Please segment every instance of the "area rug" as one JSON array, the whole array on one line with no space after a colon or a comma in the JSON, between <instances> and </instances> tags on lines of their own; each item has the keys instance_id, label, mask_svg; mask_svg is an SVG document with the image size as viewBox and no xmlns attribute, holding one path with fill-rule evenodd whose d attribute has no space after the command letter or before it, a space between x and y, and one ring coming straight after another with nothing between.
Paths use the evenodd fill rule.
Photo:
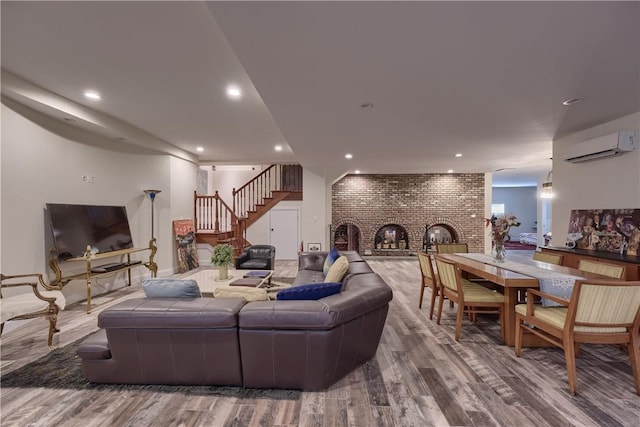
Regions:
<instances>
[{"instance_id":1,"label":"area rug","mask_svg":"<svg viewBox=\"0 0 640 427\"><path fill-rule=\"evenodd\" d=\"M62 348L58 348L37 360L13 371L2 375L0 382L2 388L41 388L87 390L131 391L135 390L166 393L178 393L186 395L206 395L228 397L234 397L242 399L276 399L299 400L301 392L297 390L265 389L254 389L226 386L184 386L162 385L94 384L87 381L83 374L80 360L76 355L76 351L83 338Z\"/></svg>"}]
</instances>

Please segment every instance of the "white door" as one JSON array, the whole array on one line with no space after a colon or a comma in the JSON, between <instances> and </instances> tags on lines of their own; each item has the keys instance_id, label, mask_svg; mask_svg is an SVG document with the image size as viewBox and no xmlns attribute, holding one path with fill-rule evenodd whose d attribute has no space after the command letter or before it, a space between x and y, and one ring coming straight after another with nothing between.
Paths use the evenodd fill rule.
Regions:
<instances>
[{"instance_id":1,"label":"white door","mask_svg":"<svg viewBox=\"0 0 640 427\"><path fill-rule=\"evenodd\" d=\"M276 248L276 259L281 260L297 260L298 248L299 243L298 232L299 227L298 222L299 213L297 209L272 209L270 212L269 226L270 244Z\"/></svg>"}]
</instances>

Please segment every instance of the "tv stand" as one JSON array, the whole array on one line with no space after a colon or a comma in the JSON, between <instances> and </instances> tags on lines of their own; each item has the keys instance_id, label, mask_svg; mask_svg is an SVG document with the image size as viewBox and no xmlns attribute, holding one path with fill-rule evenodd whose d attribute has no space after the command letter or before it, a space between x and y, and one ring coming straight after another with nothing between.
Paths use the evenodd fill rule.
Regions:
<instances>
[{"instance_id":1,"label":"tv stand","mask_svg":"<svg viewBox=\"0 0 640 427\"><path fill-rule=\"evenodd\" d=\"M154 238L149 241L149 247L145 248L131 248L101 253L92 253L90 246L82 257L78 257L70 258L64 261L65 263L82 261L86 262L86 271L81 273L66 275L62 272L61 266L55 248L50 248L49 266L55 274L55 279L52 281L51 286L61 289L70 282L74 280L85 280L87 288L87 314L91 313L91 295L92 279L98 278L120 272L127 271L127 286L131 286L131 269L141 266L147 267L151 273L152 278L157 276L157 265L154 261L154 257L157 251L156 239ZM150 251L149 257L148 261L131 261L131 254L143 251ZM122 256L126 256L126 261L109 263L105 264L92 265L92 262Z\"/></svg>"}]
</instances>

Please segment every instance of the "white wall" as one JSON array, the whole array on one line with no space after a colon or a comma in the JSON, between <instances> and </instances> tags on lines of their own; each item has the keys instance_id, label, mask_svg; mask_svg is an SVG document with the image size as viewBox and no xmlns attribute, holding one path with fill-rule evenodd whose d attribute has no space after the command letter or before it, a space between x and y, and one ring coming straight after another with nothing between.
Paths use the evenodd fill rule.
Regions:
<instances>
[{"instance_id":1,"label":"white wall","mask_svg":"<svg viewBox=\"0 0 640 427\"><path fill-rule=\"evenodd\" d=\"M622 130L638 130L640 126L640 113L637 113L555 140L553 144L553 185L554 197L552 201L552 230L553 236L552 245L561 246L565 244L568 232L570 211L576 209L623 208L640 208L640 149L616 157L575 164L563 161L563 155L568 147L581 142Z\"/></svg>"},{"instance_id":2,"label":"white wall","mask_svg":"<svg viewBox=\"0 0 640 427\"><path fill-rule=\"evenodd\" d=\"M301 239L304 243L304 251L308 242L320 242L323 250L328 250L329 236L330 209L331 185L326 183L324 178L304 168L303 177L304 198L301 213ZM329 209L327 212L327 196L329 199Z\"/></svg>"},{"instance_id":3,"label":"white wall","mask_svg":"<svg viewBox=\"0 0 640 427\"><path fill-rule=\"evenodd\" d=\"M328 229L325 205L325 197L326 187L324 178L311 172L303 168L303 201L282 201L275 206L275 209L294 208L300 208L300 242L298 242L298 247L302 241L306 251L306 243L311 242L321 242L322 248L326 248L328 243L325 239L325 230ZM269 216L265 215L247 229L247 240L255 244L259 244L269 242Z\"/></svg>"},{"instance_id":4,"label":"white wall","mask_svg":"<svg viewBox=\"0 0 640 427\"><path fill-rule=\"evenodd\" d=\"M505 214L513 213L521 223L521 226L511 230L510 234L512 239L517 240L518 233L531 232L535 232L535 226L537 219L537 187L494 187L492 191L493 192L492 201L493 204L505 204Z\"/></svg>"},{"instance_id":5,"label":"white wall","mask_svg":"<svg viewBox=\"0 0 640 427\"><path fill-rule=\"evenodd\" d=\"M2 274L42 273L49 276L47 261L51 238L45 226L45 203L124 205L127 209L134 245L138 247L147 247L151 234L149 197L143 193L143 189L159 189L163 191L156 198L155 212L156 216L155 232L159 248L156 258L160 275L172 274L175 269L171 220L174 215L187 215L188 209L182 210L181 206L192 206L192 202L183 203L181 193L191 199L195 185L196 165L164 155L135 152L118 152L79 142L71 138L82 134L64 124L26 109L2 103L1 208L1 257ZM86 296L86 285L80 281L73 281L62 290L69 302L84 300ZM99 279L94 287L94 295L122 286L124 277L123 272L116 277ZM63 266L64 273L82 271L83 267L67 261ZM145 268L132 269L135 284L149 273ZM95 184L85 183L81 177L86 174L95 175ZM139 259L143 259L149 252L143 252Z\"/></svg>"},{"instance_id":6,"label":"white wall","mask_svg":"<svg viewBox=\"0 0 640 427\"><path fill-rule=\"evenodd\" d=\"M245 184L261 173L264 166L255 165L255 170L245 170L242 166L238 166L238 170L234 170L232 166L227 167L223 166L218 166L214 172L211 166L201 166L201 168L208 171L209 183L209 192L212 196L217 189L220 196L231 208L233 200L233 188L238 189Z\"/></svg>"}]
</instances>

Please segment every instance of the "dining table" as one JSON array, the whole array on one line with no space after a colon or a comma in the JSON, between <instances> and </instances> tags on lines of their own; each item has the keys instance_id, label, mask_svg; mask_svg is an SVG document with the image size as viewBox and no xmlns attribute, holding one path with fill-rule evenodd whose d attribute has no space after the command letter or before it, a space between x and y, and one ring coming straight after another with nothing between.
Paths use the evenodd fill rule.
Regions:
<instances>
[{"instance_id":1,"label":"dining table","mask_svg":"<svg viewBox=\"0 0 640 427\"><path fill-rule=\"evenodd\" d=\"M440 254L436 256L456 263L464 273L486 280L496 285L504 294L504 308L503 313L504 319L503 342L509 346L515 346L515 306L520 303L519 296L524 294L528 288L540 289L543 284L543 292L547 291L544 287L557 282L561 284L560 289L565 294L560 296L569 300L573 283L577 280L592 278L609 278L597 274L585 272L577 269L534 260L528 255L508 253L505 262L497 262L490 255L475 253L458 253L454 254ZM523 337L523 346L531 347L542 346L550 346L547 342L527 332Z\"/></svg>"}]
</instances>

